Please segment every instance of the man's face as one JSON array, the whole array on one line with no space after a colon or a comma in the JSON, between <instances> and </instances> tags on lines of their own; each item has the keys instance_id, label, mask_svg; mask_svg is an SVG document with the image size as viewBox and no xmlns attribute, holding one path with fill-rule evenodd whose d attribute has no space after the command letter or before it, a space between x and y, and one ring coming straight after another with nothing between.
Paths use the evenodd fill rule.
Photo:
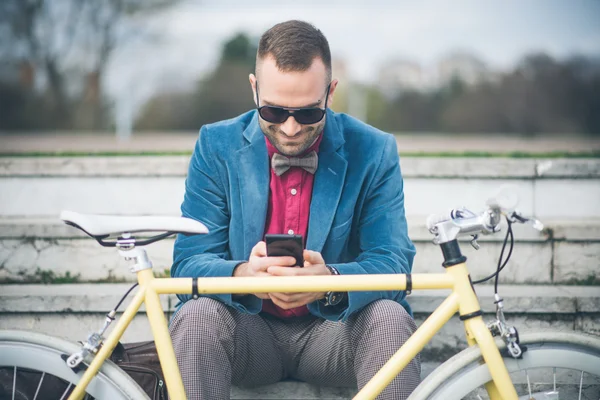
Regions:
<instances>
[{"instance_id":1,"label":"man's face","mask_svg":"<svg viewBox=\"0 0 600 400\"><path fill-rule=\"evenodd\" d=\"M259 106L274 106L295 108L314 107L324 108L328 83L326 67L320 59L316 58L308 70L300 72L283 72L279 70L273 57L268 56L259 61L258 76L250 75L250 81L256 103L256 84L258 79ZM271 123L259 116L259 123L263 132L276 149L282 154L288 156L295 156L301 154L311 146L323 131L326 117L316 123L308 125L298 123L292 113L284 123ZM332 81L327 104L331 103L337 81Z\"/></svg>"}]
</instances>

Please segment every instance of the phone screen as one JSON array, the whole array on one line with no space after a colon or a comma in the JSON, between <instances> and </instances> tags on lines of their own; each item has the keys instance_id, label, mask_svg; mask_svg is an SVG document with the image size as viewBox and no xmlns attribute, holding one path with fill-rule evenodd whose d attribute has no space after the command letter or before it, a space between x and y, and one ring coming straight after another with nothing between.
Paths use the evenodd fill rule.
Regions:
<instances>
[{"instance_id":1,"label":"phone screen","mask_svg":"<svg viewBox=\"0 0 600 400\"><path fill-rule=\"evenodd\" d=\"M296 262L294 266L299 267L303 267L304 263L303 256L303 240L302 235L271 234L270 234L266 234L265 238L267 250L267 256L291 256L295 258Z\"/></svg>"}]
</instances>

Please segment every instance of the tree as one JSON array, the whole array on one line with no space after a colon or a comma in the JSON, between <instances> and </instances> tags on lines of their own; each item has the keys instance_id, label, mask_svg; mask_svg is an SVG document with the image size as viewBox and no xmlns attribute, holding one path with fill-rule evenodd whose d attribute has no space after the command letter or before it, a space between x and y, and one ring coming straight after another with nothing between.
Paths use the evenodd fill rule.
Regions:
<instances>
[{"instance_id":1,"label":"tree","mask_svg":"<svg viewBox=\"0 0 600 400\"><path fill-rule=\"evenodd\" d=\"M145 105L136 123L136 129L182 129L197 130L204 124L234 117L255 107L249 82L248 75L254 71L257 46L246 34L238 33L223 44L219 62L216 66L205 78L200 80L193 92L183 94L163 93L156 96ZM157 113L157 110L165 110L166 103L170 103L169 109L177 111L170 113Z\"/></svg>"},{"instance_id":2,"label":"tree","mask_svg":"<svg viewBox=\"0 0 600 400\"><path fill-rule=\"evenodd\" d=\"M19 69L32 71L33 87L42 86L39 91L45 105L53 116L53 128L70 128L75 127L98 128L102 126L104 114L102 90L102 81L111 56L118 45L139 34L141 30L131 23L132 17L158 10L172 3L176 0L66 0L60 1L38 0L1 0L0 5L0 54L3 60ZM75 117L83 113L90 114L84 122Z\"/></svg>"},{"instance_id":3,"label":"tree","mask_svg":"<svg viewBox=\"0 0 600 400\"><path fill-rule=\"evenodd\" d=\"M248 75L255 71L255 61L257 48L245 34L239 33L223 44L222 55L219 63L210 75L205 79L201 81L194 96L194 103L197 108L195 122L197 127L209 122L213 122L233 117L247 111L255 106L249 84Z\"/></svg>"}]
</instances>

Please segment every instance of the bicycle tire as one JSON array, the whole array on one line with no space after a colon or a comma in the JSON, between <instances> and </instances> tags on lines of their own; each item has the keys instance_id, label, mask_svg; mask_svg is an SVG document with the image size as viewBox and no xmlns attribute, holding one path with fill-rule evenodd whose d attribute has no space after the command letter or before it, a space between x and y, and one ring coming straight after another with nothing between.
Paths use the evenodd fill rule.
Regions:
<instances>
[{"instance_id":1,"label":"bicycle tire","mask_svg":"<svg viewBox=\"0 0 600 400\"><path fill-rule=\"evenodd\" d=\"M503 358L511 376L525 372L529 380L528 372L540 368L555 368L582 371L598 378L597 382L600 384L600 338L592 335L572 332L540 332L522 335L520 343L528 347L521 359L516 360L507 354L503 354ZM476 390L491 380L487 366L484 362L478 345L464 350L444 363L430 374L415 390L408 400L426 399L431 400L445 400L466 398ZM600 395L600 390L596 385L591 388L594 392L592 398L598 399ZM506 348L505 344L498 338L495 342L501 351ZM529 394L525 392L518 395Z\"/></svg>"},{"instance_id":2,"label":"bicycle tire","mask_svg":"<svg viewBox=\"0 0 600 400\"><path fill-rule=\"evenodd\" d=\"M68 355L80 351L80 346L62 339L34 332L24 331L0 330L0 368L13 367L27 371L35 371L59 378L74 386L80 379L84 372L74 373L60 356L64 354ZM141 399L149 399L145 392L124 371L107 359L86 389L86 393L94 398L102 400Z\"/></svg>"}]
</instances>

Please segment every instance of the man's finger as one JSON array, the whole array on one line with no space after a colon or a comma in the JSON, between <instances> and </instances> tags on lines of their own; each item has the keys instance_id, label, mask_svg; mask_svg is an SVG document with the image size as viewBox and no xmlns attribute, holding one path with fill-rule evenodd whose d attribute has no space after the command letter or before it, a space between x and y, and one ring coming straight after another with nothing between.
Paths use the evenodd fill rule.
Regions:
<instances>
[{"instance_id":1,"label":"man's finger","mask_svg":"<svg viewBox=\"0 0 600 400\"><path fill-rule=\"evenodd\" d=\"M304 300L298 300L289 302L283 301L281 300L272 293L269 294L269 295L274 304L275 304L281 308L286 309L290 309L302 306L308 304L306 303L309 303Z\"/></svg>"},{"instance_id":2,"label":"man's finger","mask_svg":"<svg viewBox=\"0 0 600 400\"><path fill-rule=\"evenodd\" d=\"M295 264L295 258L288 256L279 256L277 257L262 257L256 262L261 266L261 270L265 269L271 266L277 266L282 267L291 266Z\"/></svg>"},{"instance_id":3,"label":"man's finger","mask_svg":"<svg viewBox=\"0 0 600 400\"><path fill-rule=\"evenodd\" d=\"M272 294L269 294L269 297L274 304L279 307L285 310L291 308L287 303L280 300Z\"/></svg>"},{"instance_id":4,"label":"man's finger","mask_svg":"<svg viewBox=\"0 0 600 400\"><path fill-rule=\"evenodd\" d=\"M324 261L322 255L318 252L310 250L304 250L304 251L303 255L305 260L312 264L324 264Z\"/></svg>"},{"instance_id":5,"label":"man's finger","mask_svg":"<svg viewBox=\"0 0 600 400\"><path fill-rule=\"evenodd\" d=\"M269 295L275 297L279 300L286 303L294 303L301 302L311 296L307 293L269 293Z\"/></svg>"},{"instance_id":6,"label":"man's finger","mask_svg":"<svg viewBox=\"0 0 600 400\"><path fill-rule=\"evenodd\" d=\"M262 262L263 257L258 259L258 260L254 259L252 260L251 267L250 267L254 276L262 276L264 275L269 276L271 275L267 273L267 267L268 269L269 265L270 264Z\"/></svg>"},{"instance_id":7,"label":"man's finger","mask_svg":"<svg viewBox=\"0 0 600 400\"><path fill-rule=\"evenodd\" d=\"M285 293L269 293L269 295L271 298L275 298L280 301L286 303L293 301L293 296L290 295Z\"/></svg>"},{"instance_id":8,"label":"man's finger","mask_svg":"<svg viewBox=\"0 0 600 400\"><path fill-rule=\"evenodd\" d=\"M308 275L312 275L304 273L304 268L287 267L277 266L270 266L267 270L268 273L275 276L293 276Z\"/></svg>"},{"instance_id":9,"label":"man's finger","mask_svg":"<svg viewBox=\"0 0 600 400\"><path fill-rule=\"evenodd\" d=\"M266 244L264 241L260 241L252 248L251 252L251 256L255 256L262 257L266 256Z\"/></svg>"}]
</instances>

